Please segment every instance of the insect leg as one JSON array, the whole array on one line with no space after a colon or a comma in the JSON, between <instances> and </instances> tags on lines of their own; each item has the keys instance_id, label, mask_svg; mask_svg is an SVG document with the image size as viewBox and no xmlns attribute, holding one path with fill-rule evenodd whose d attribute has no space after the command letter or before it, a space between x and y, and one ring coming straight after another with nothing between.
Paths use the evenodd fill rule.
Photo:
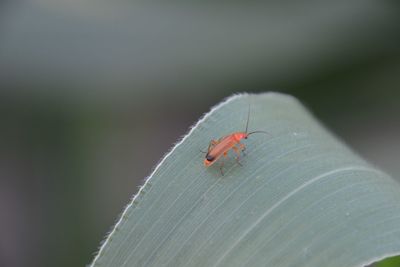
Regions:
<instances>
[{"instance_id":1,"label":"insect leg","mask_svg":"<svg viewBox=\"0 0 400 267\"><path fill-rule=\"evenodd\" d=\"M243 165L239 162L240 156L240 149L238 147L234 146L232 148L237 155L236 160L237 164L241 166Z\"/></svg>"},{"instance_id":2,"label":"insect leg","mask_svg":"<svg viewBox=\"0 0 400 267\"><path fill-rule=\"evenodd\" d=\"M242 151L244 156L246 156L246 151L245 153L246 148L244 144L240 143L238 143L240 150Z\"/></svg>"},{"instance_id":3,"label":"insect leg","mask_svg":"<svg viewBox=\"0 0 400 267\"><path fill-rule=\"evenodd\" d=\"M220 168L221 175L224 176L223 168L224 164L224 161L221 161Z\"/></svg>"}]
</instances>

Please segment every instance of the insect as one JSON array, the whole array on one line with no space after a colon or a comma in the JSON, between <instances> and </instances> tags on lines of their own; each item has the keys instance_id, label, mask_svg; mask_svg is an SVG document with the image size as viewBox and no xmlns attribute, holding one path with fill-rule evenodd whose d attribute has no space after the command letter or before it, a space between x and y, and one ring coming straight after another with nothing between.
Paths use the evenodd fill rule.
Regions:
<instances>
[{"instance_id":1,"label":"insect","mask_svg":"<svg viewBox=\"0 0 400 267\"><path fill-rule=\"evenodd\" d=\"M249 135L256 133L263 133L269 135L269 133L262 131L258 131L248 132L248 127L250 115L250 105L247 118L246 127L244 132L235 132L231 134L225 136L217 140L211 140L208 147L205 157L204 162L204 166L208 167L214 164L217 160L223 156L226 157L228 153L231 149L237 154L236 161L241 167L241 165L239 161L240 157L240 152L245 151L245 145L239 142L243 139L247 139ZM224 175L223 170L224 161L220 166L220 170L222 175Z\"/></svg>"}]
</instances>

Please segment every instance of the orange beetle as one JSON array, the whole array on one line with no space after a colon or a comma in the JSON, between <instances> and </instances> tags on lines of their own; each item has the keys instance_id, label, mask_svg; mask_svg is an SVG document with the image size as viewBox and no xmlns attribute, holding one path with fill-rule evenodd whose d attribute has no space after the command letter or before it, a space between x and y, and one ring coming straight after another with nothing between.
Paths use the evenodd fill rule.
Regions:
<instances>
[{"instance_id":1,"label":"orange beetle","mask_svg":"<svg viewBox=\"0 0 400 267\"><path fill-rule=\"evenodd\" d=\"M249 119L250 111L250 106L249 109L246 125L245 132L236 132L223 137L217 140L211 140L208 148L206 154L204 161L204 166L208 167L212 165L222 156L226 157L231 148L237 155L236 160L239 165L241 165L239 161L240 156L240 152L245 150L245 145L239 142L243 139L247 139L249 135L256 133L264 133L270 135L264 131L254 131L249 133L247 132L248 128ZM223 161L220 166L220 171L223 176Z\"/></svg>"}]
</instances>

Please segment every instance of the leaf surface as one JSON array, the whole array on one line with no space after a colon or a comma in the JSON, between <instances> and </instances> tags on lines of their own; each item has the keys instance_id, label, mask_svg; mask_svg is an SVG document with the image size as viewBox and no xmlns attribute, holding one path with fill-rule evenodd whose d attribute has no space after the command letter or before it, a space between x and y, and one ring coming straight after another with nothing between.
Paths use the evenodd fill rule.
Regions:
<instances>
[{"instance_id":1,"label":"leaf surface","mask_svg":"<svg viewBox=\"0 0 400 267\"><path fill-rule=\"evenodd\" d=\"M215 107L199 121L183 139L166 155L128 206L93 261L92 266L317 266L364 266L380 259L400 254L400 184L359 157L320 125L298 101L289 96L273 93L256 95L241 94L231 97ZM249 130L267 131L270 135L254 134L243 142L246 146L246 156L240 157L241 166L236 163L234 152L224 162L224 176L219 172L218 162L206 169L202 163L204 156L200 151L206 149L211 139L217 139L232 132L244 131L250 104Z\"/></svg>"}]
</instances>

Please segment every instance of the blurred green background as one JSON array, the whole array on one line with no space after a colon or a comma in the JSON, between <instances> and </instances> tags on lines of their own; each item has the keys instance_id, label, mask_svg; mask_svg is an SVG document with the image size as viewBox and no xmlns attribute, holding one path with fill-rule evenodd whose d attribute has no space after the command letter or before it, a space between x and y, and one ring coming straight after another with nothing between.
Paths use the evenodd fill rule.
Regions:
<instances>
[{"instance_id":1,"label":"blurred green background","mask_svg":"<svg viewBox=\"0 0 400 267\"><path fill-rule=\"evenodd\" d=\"M199 117L222 99L236 92L282 91L298 97L329 128L365 158L400 180L400 2L386 0L306 1L166 1L42 0L2 0L0 7L0 266L84 266L90 262L100 243L141 183L160 159ZM241 129L243 121L233 122Z\"/></svg>"}]
</instances>

